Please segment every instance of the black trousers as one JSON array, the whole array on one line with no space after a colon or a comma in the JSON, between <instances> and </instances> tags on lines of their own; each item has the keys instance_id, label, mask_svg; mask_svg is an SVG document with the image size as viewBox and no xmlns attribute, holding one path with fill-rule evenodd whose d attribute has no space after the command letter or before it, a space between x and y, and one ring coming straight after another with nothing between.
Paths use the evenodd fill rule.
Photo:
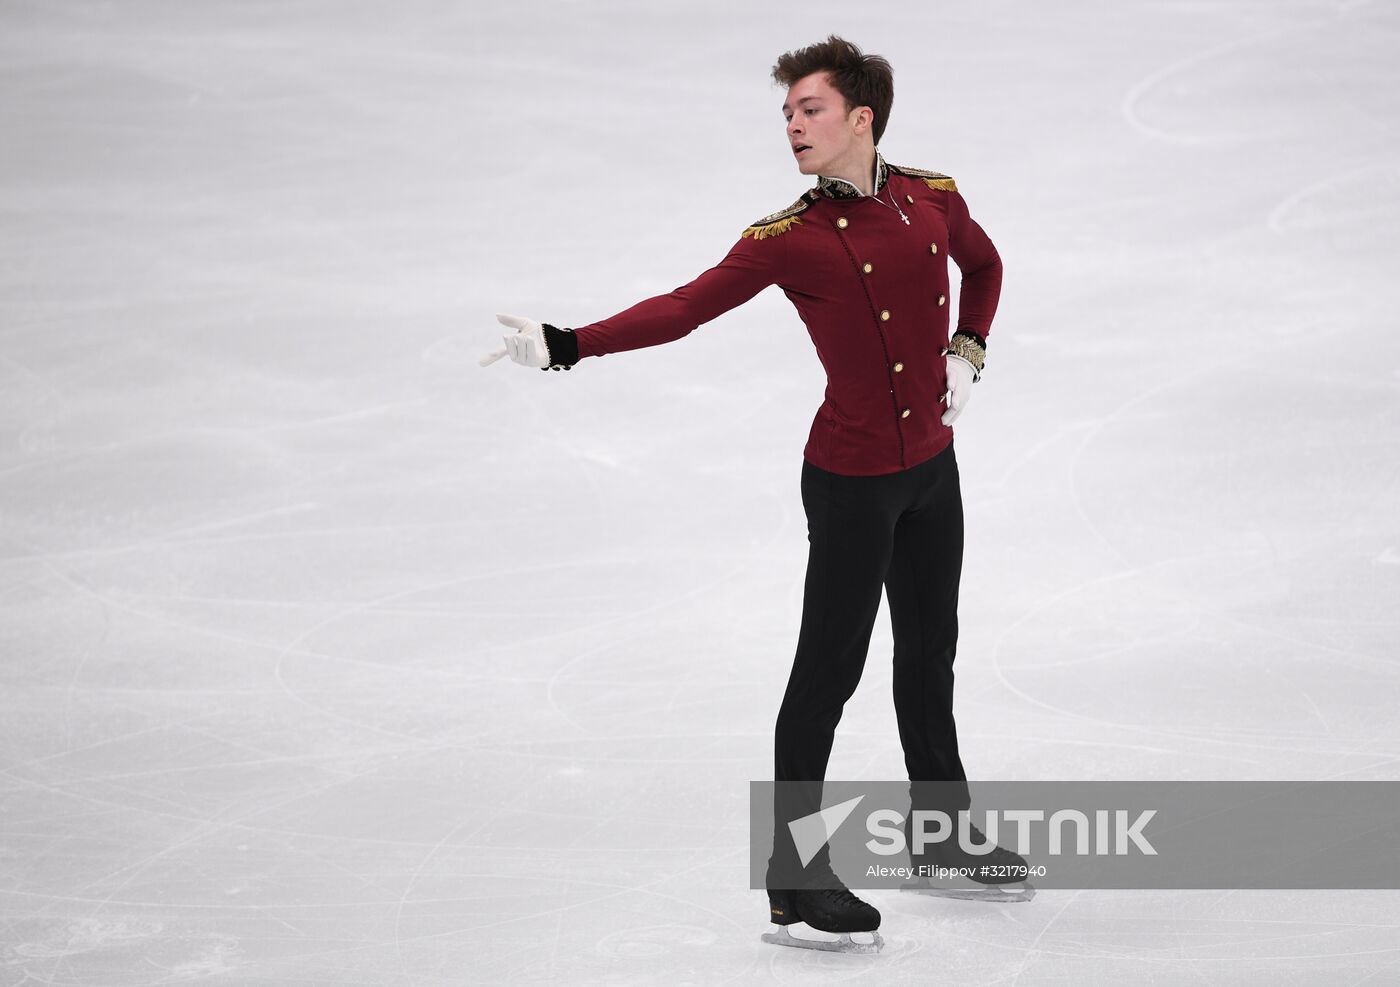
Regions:
<instances>
[{"instance_id":1,"label":"black trousers","mask_svg":"<svg viewBox=\"0 0 1400 987\"><path fill-rule=\"evenodd\" d=\"M894 639L893 689L898 728L915 805L955 811L967 808L966 777L959 755L953 711L954 662L958 630L957 609L964 539L962 500L953 445L911 469L879 476L857 477L832 474L804 461L801 478L802 499L808 522L809 551L798 645L775 730L775 781L810 783L804 786L778 786L775 858L782 852L787 821L817 810L837 724L863 670L883 588L888 597ZM962 782L936 786L937 799L920 797L919 782Z\"/></svg>"}]
</instances>

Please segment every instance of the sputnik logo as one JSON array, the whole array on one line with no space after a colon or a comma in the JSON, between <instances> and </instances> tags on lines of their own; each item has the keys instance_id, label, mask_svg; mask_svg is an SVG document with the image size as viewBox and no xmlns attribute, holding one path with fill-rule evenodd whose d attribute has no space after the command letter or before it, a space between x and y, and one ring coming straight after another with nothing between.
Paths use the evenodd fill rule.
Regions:
<instances>
[{"instance_id":1,"label":"sputnik logo","mask_svg":"<svg viewBox=\"0 0 1400 987\"><path fill-rule=\"evenodd\" d=\"M788 822L788 826L803 867L807 866L851 814L865 796L863 795Z\"/></svg>"}]
</instances>

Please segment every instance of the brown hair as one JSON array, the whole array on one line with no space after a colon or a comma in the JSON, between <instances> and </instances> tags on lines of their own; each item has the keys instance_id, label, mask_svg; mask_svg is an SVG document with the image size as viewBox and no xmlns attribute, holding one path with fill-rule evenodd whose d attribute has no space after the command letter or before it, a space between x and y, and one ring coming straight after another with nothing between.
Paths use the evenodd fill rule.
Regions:
<instances>
[{"instance_id":1,"label":"brown hair","mask_svg":"<svg viewBox=\"0 0 1400 987\"><path fill-rule=\"evenodd\" d=\"M827 72L830 85L842 95L847 105L847 113L858 106L869 106L873 114L872 130L874 142L878 144L885 129L893 99L893 69L883 56L863 54L859 47L835 35L830 35L826 41L783 54L772 68L772 75L775 81L788 88L801 79L815 72Z\"/></svg>"}]
</instances>

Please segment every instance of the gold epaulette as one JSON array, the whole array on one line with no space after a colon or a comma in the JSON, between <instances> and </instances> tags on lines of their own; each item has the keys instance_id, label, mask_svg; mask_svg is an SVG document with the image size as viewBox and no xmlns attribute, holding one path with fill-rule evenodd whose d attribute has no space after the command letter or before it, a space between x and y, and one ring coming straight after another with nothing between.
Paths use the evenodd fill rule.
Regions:
<instances>
[{"instance_id":1,"label":"gold epaulette","mask_svg":"<svg viewBox=\"0 0 1400 987\"><path fill-rule=\"evenodd\" d=\"M897 173L921 178L930 189L948 191L957 191L955 180L949 176L941 173L908 167L891 165L890 168Z\"/></svg>"},{"instance_id":2,"label":"gold epaulette","mask_svg":"<svg viewBox=\"0 0 1400 987\"><path fill-rule=\"evenodd\" d=\"M795 224L801 224L799 216L810 206L810 191L790 206L757 221L742 232L741 237L751 237L756 240L777 236L785 232Z\"/></svg>"}]
</instances>

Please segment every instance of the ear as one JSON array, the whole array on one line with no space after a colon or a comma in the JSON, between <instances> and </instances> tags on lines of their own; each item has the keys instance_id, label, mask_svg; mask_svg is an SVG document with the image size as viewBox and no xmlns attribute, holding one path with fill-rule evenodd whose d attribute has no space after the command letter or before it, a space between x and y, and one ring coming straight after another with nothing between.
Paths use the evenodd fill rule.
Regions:
<instances>
[{"instance_id":1,"label":"ear","mask_svg":"<svg viewBox=\"0 0 1400 987\"><path fill-rule=\"evenodd\" d=\"M853 123L855 133L859 135L864 133L870 130L873 124L873 110L867 106L859 106L852 111L855 115Z\"/></svg>"}]
</instances>

